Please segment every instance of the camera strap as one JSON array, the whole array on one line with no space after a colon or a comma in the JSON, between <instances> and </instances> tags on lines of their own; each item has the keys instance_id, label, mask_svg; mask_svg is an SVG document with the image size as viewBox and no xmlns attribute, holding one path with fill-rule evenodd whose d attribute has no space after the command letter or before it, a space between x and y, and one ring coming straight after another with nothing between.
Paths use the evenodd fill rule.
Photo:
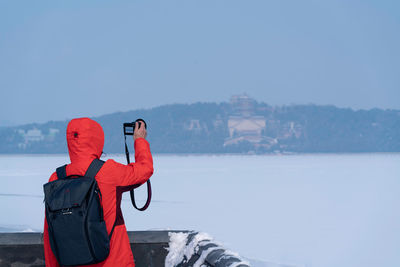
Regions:
<instances>
[{"instance_id":1,"label":"camera strap","mask_svg":"<svg viewBox=\"0 0 400 267\"><path fill-rule=\"evenodd\" d=\"M150 204L152 195L152 193L150 179L148 179L147 182L147 198L146 202L144 206L140 208L138 208L135 201L134 190L135 189L130 190L131 201L134 208L140 211L143 211L147 209ZM126 140L126 136L124 133L125 151L127 162L128 165L130 163L130 159L129 152Z\"/></svg>"}]
</instances>

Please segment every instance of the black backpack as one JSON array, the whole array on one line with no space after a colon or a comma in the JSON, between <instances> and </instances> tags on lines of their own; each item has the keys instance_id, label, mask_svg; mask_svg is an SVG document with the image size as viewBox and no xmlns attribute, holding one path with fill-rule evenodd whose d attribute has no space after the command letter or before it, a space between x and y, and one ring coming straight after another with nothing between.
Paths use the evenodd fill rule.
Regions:
<instances>
[{"instance_id":1,"label":"black backpack","mask_svg":"<svg viewBox=\"0 0 400 267\"><path fill-rule=\"evenodd\" d=\"M65 165L56 169L58 178L57 180L44 184L45 204L45 210L48 227L50 246L60 265L82 265L98 263L104 260L108 257L110 248L110 241L114 226L109 236L108 234L103 216L103 211L101 201L101 194L95 176L105 162L95 158L90 165L84 176L72 175L66 176Z\"/></svg>"}]
</instances>

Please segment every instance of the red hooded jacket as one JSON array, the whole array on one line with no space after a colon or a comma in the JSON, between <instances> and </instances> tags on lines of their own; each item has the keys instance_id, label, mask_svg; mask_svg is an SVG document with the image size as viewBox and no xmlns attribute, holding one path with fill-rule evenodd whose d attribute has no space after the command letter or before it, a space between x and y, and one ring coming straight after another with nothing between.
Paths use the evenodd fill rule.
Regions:
<instances>
[{"instance_id":1,"label":"red hooded jacket","mask_svg":"<svg viewBox=\"0 0 400 267\"><path fill-rule=\"evenodd\" d=\"M121 164L111 159L107 160L96 176L96 179L102 195L102 201L104 216L108 233L110 233L115 221L116 225L110 243L110 253L107 259L100 263L89 266L117 266L122 267L135 265L125 225L120 206L123 192L128 191L135 185L143 184L150 178L153 173L153 162L149 144L144 138L137 138L134 143L135 151L135 163L131 163L127 165ZM67 137L68 149L71 163L66 166L66 175L84 175L92 160L101 156L104 144L104 133L102 127L96 122L88 118L81 118L71 120L67 128ZM45 218L44 229L44 249L46 266L59 266L58 262L51 249L49 241L47 222ZM57 174L54 172L48 181L53 181L57 179Z\"/></svg>"}]
</instances>

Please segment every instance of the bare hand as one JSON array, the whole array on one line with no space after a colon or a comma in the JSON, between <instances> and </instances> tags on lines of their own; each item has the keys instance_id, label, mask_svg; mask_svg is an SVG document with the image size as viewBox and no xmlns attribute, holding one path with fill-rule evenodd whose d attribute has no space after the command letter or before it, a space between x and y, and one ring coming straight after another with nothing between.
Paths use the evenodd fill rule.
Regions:
<instances>
[{"instance_id":1,"label":"bare hand","mask_svg":"<svg viewBox=\"0 0 400 267\"><path fill-rule=\"evenodd\" d=\"M143 138L145 139L147 135L147 132L143 122L140 123L140 128L139 126L139 122L135 122L135 126L133 138L135 141L138 138Z\"/></svg>"}]
</instances>

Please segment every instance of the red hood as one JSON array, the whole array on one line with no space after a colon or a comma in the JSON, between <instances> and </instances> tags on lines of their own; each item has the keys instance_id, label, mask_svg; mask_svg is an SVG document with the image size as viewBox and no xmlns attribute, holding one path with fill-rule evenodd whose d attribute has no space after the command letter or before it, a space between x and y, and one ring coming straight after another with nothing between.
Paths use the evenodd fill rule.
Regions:
<instances>
[{"instance_id":1,"label":"red hood","mask_svg":"<svg viewBox=\"0 0 400 267\"><path fill-rule=\"evenodd\" d=\"M71 163L80 161L84 160L91 160L95 158L100 158L103 150L104 142L104 133L102 128L100 124L93 120L88 118L78 118L70 121L67 127L67 140L70 159Z\"/></svg>"}]
</instances>

